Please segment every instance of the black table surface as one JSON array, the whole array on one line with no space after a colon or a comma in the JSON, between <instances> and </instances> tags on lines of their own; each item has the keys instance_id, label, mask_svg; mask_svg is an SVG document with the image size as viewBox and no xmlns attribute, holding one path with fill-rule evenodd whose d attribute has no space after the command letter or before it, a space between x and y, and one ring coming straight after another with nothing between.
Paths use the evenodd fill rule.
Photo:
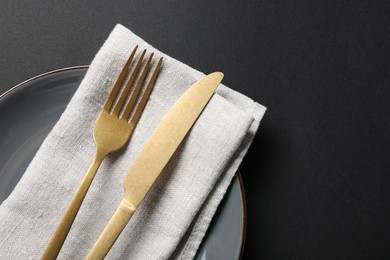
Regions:
<instances>
[{"instance_id":1,"label":"black table surface","mask_svg":"<svg viewBox=\"0 0 390 260\"><path fill-rule=\"evenodd\" d=\"M224 84L250 97L268 108L252 146L240 167L244 182L248 211L247 236L243 259L387 259L390 255L390 122L388 117L390 96L390 5L388 1L291 1L269 0L247 1L101 1L20 1L2 0L0 6L0 92L4 92L15 84L34 76L54 69L90 63L116 23L121 23L157 48L177 59L205 73L219 70L225 73Z\"/></svg>"}]
</instances>

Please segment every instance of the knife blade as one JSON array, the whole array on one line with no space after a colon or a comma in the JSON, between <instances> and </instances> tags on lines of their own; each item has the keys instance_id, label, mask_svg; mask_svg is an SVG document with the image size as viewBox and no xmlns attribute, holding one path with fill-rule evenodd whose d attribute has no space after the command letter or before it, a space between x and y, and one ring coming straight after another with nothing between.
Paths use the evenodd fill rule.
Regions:
<instances>
[{"instance_id":1,"label":"knife blade","mask_svg":"<svg viewBox=\"0 0 390 260\"><path fill-rule=\"evenodd\" d=\"M215 90L222 80L223 76L222 72L215 72L208 75L197 82L188 89L171 108L159 124L147 142L132 166L124 181L124 196L119 206L100 236L86 258L87 259L103 259L109 251L114 243L149 190L195 122L212 96Z\"/></svg>"}]
</instances>

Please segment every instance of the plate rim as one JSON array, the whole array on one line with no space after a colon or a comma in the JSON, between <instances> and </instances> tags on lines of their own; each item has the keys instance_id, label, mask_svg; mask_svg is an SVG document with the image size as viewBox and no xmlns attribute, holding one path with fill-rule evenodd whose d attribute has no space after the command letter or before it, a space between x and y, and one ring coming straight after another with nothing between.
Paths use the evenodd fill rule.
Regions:
<instances>
[{"instance_id":1,"label":"plate rim","mask_svg":"<svg viewBox=\"0 0 390 260\"><path fill-rule=\"evenodd\" d=\"M88 69L90 65L75 65L77 66L72 66L56 69L42 73L30 78L23 81L12 87L4 92L0 94L0 100L26 84L43 77L61 72L75 70L84 69ZM240 170L238 169L235 175L237 178L240 186L240 190L242 205L242 209L243 219L241 236L240 251L238 259L242 259L244 250L246 237L247 221L247 208L245 192L242 176Z\"/></svg>"}]
</instances>

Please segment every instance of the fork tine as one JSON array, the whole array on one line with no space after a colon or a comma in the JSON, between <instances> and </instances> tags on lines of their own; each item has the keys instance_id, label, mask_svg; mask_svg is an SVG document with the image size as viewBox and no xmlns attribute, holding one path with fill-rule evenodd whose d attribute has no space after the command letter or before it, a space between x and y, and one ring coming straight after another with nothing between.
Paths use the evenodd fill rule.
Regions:
<instances>
[{"instance_id":1,"label":"fork tine","mask_svg":"<svg viewBox=\"0 0 390 260\"><path fill-rule=\"evenodd\" d=\"M125 118L127 121L129 117L129 116L133 110L136 101L140 91L143 85L143 83L146 77L146 75L149 69L150 65L152 59L154 54L152 53L151 53L148 60L146 65L144 67L141 75L139 79L138 80L137 85L133 92L131 97L123 113L122 118Z\"/></svg>"},{"instance_id":2,"label":"fork tine","mask_svg":"<svg viewBox=\"0 0 390 260\"><path fill-rule=\"evenodd\" d=\"M151 93L153 89L162 64L163 58L161 57L155 69L147 87L137 107L136 111L135 111L130 123L137 124L139 120L146 105L147 100L148 100Z\"/></svg>"},{"instance_id":3,"label":"fork tine","mask_svg":"<svg viewBox=\"0 0 390 260\"><path fill-rule=\"evenodd\" d=\"M146 52L146 48L142 53L141 56L138 61L136 66L133 71L122 93L121 93L117 103L116 103L112 113L115 115L119 116L119 114L124 103L133 85L135 79L138 74L142 64Z\"/></svg>"},{"instance_id":4,"label":"fork tine","mask_svg":"<svg viewBox=\"0 0 390 260\"><path fill-rule=\"evenodd\" d=\"M135 46L131 54L123 68L109 96L106 101L105 105L104 106L104 110L109 111L110 111L111 108L113 103L128 72L128 70L133 59L137 49L138 49L138 45L136 46Z\"/></svg>"}]
</instances>

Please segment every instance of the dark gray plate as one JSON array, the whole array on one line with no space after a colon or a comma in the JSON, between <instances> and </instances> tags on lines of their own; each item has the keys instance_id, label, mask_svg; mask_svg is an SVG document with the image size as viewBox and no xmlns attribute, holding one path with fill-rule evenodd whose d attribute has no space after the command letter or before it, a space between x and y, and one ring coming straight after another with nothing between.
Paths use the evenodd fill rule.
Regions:
<instances>
[{"instance_id":1,"label":"dark gray plate","mask_svg":"<svg viewBox=\"0 0 390 260\"><path fill-rule=\"evenodd\" d=\"M21 177L43 141L58 119L87 71L87 65L57 70L43 74L21 83L0 96L0 203L7 198ZM236 259L240 258L244 242L246 223L245 200L240 175L237 174L209 229L196 258L204 260L208 259L215 260Z\"/></svg>"}]
</instances>

